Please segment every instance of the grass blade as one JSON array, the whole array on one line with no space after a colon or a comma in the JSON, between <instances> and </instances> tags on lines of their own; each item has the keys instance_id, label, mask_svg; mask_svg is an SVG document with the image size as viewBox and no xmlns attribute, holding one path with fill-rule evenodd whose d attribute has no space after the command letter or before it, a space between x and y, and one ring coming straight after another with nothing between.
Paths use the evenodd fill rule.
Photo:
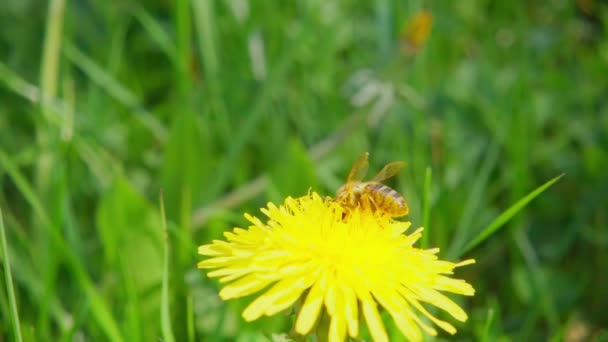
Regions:
<instances>
[{"instance_id":1,"label":"grass blade","mask_svg":"<svg viewBox=\"0 0 608 342\"><path fill-rule=\"evenodd\" d=\"M16 299L13 284L11 267L9 257L8 249L8 245L6 239L5 229L3 221L2 211L0 207L0 236L3 255L3 264L5 272L5 280L12 313L13 332L14 332L15 341L21 342L22 340L19 317Z\"/></svg>"},{"instance_id":2,"label":"grass blade","mask_svg":"<svg viewBox=\"0 0 608 342\"><path fill-rule=\"evenodd\" d=\"M176 67L175 74L180 96L184 99L186 99L192 87L191 77L189 73L189 64L193 54L192 49L192 39L191 26L192 24L189 0L177 0L175 3L175 13Z\"/></svg>"},{"instance_id":3,"label":"grass blade","mask_svg":"<svg viewBox=\"0 0 608 342\"><path fill-rule=\"evenodd\" d=\"M520 229L515 232L515 243L525 261L530 272L529 277L536 293L537 302L542 313L545 317L551 331L557 330L559 325L559 316L558 311L556 308L555 298L551 296L552 290L550 282L547 278L546 273L541 267L538 257L534 248L525 233Z\"/></svg>"},{"instance_id":4,"label":"grass blade","mask_svg":"<svg viewBox=\"0 0 608 342\"><path fill-rule=\"evenodd\" d=\"M187 318L187 336L188 336L187 340L190 342L194 342L195 340L195 333L194 318L193 303L193 299L191 295L188 295L187 300L186 312Z\"/></svg>"},{"instance_id":5,"label":"grass blade","mask_svg":"<svg viewBox=\"0 0 608 342\"><path fill-rule=\"evenodd\" d=\"M172 42L172 39L159 22L142 7L137 7L134 11L134 16L148 33L151 38L168 58L170 59L173 64L177 64L176 48Z\"/></svg>"},{"instance_id":6,"label":"grass blade","mask_svg":"<svg viewBox=\"0 0 608 342\"><path fill-rule=\"evenodd\" d=\"M161 308L161 328L164 341L169 342L174 342L175 340L171 326L169 298L169 242L164 203L164 197L161 191L160 200L160 209L163 228L165 238L164 239L164 261L162 281Z\"/></svg>"},{"instance_id":7,"label":"grass blade","mask_svg":"<svg viewBox=\"0 0 608 342\"><path fill-rule=\"evenodd\" d=\"M490 332L491 328L494 318L494 308L489 308L488 311L487 319L486 320L483 331L483 336L481 340L482 341L490 341Z\"/></svg>"},{"instance_id":8,"label":"grass blade","mask_svg":"<svg viewBox=\"0 0 608 342\"><path fill-rule=\"evenodd\" d=\"M50 228L49 231L56 248L64 252L69 266L74 273L77 280L80 286L91 303L92 312L93 316L97 319L104 332L111 341L123 341L118 325L114 319L108 306L94 285L87 272L82 262L66 244L58 229ZM42 224L49 227L54 224L47 213L41 201L26 178L8 156L5 152L0 149L0 166L5 170L28 203L32 207L35 214Z\"/></svg>"},{"instance_id":9,"label":"grass blade","mask_svg":"<svg viewBox=\"0 0 608 342\"><path fill-rule=\"evenodd\" d=\"M468 244L467 244L459 254L460 256L468 252L480 244L492 235L521 210L531 201L555 183L565 175L563 173L540 186L518 201L500 215L487 226Z\"/></svg>"},{"instance_id":10,"label":"grass blade","mask_svg":"<svg viewBox=\"0 0 608 342\"><path fill-rule=\"evenodd\" d=\"M201 57L201 61L207 76L212 78L216 76L219 69L220 61L218 55L216 35L214 21L215 23L215 10L213 1L199 0L192 1L193 13L195 20L195 25L197 30L198 40L198 45Z\"/></svg>"},{"instance_id":11,"label":"grass blade","mask_svg":"<svg viewBox=\"0 0 608 342\"><path fill-rule=\"evenodd\" d=\"M424 233L422 237L421 244L421 248L427 248L428 244L430 229L429 231L430 217L430 209L432 177L432 169L429 167L427 167L425 173L424 191L423 204L423 221Z\"/></svg>"},{"instance_id":12,"label":"grass blade","mask_svg":"<svg viewBox=\"0 0 608 342\"><path fill-rule=\"evenodd\" d=\"M480 210L484 195L489 183L491 173L495 168L498 161L499 149L497 144L492 144L487 153L482 156L483 160L479 169L474 178L469 195L467 196L462 213L457 225L446 255L448 259L452 260L465 245L468 238L472 235L470 231L473 226L473 223L478 211Z\"/></svg>"},{"instance_id":13,"label":"grass blade","mask_svg":"<svg viewBox=\"0 0 608 342\"><path fill-rule=\"evenodd\" d=\"M13 71L0 61L0 82L3 82L7 89L8 89L17 95L22 97L35 105L37 105L42 109L41 114L42 116L42 111L49 113L57 112L62 115L51 115L44 118L48 122L61 127L65 124L64 114L73 111L70 107L71 105L55 97L53 98L48 98L48 95L42 93L41 89L35 85L29 82Z\"/></svg>"},{"instance_id":14,"label":"grass blade","mask_svg":"<svg viewBox=\"0 0 608 342\"><path fill-rule=\"evenodd\" d=\"M74 45L67 43L64 49L65 56L90 78L91 81L105 91L108 95L119 103L129 108L132 115L145 127L151 132L158 141L163 142L166 140L168 134L165 128L155 115L143 108L137 96L129 89L117 80L106 70L97 64Z\"/></svg>"},{"instance_id":15,"label":"grass blade","mask_svg":"<svg viewBox=\"0 0 608 342\"><path fill-rule=\"evenodd\" d=\"M42 59L40 85L43 95L42 100L55 98L57 90L57 82L59 70L59 64L63 24L65 5L65 0L50 1L48 9L48 19ZM43 105L42 112L45 118L49 118L50 114Z\"/></svg>"}]
</instances>

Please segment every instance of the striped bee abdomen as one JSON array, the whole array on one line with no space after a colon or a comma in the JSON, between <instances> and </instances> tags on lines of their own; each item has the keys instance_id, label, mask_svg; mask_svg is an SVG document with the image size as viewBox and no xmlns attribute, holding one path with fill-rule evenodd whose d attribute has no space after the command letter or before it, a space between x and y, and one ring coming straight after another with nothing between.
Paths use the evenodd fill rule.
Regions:
<instances>
[{"instance_id":1,"label":"striped bee abdomen","mask_svg":"<svg viewBox=\"0 0 608 342\"><path fill-rule=\"evenodd\" d=\"M407 215L409 209L404 198L395 190L387 186L380 183L371 182L364 185L366 185L361 195L369 197L370 204L376 210L382 211L395 217Z\"/></svg>"}]
</instances>

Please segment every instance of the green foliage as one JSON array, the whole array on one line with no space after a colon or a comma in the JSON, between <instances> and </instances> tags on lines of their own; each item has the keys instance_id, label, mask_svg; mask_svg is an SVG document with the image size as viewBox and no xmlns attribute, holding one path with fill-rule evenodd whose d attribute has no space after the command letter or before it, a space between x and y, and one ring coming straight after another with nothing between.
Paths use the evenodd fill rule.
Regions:
<instances>
[{"instance_id":1,"label":"green foliage","mask_svg":"<svg viewBox=\"0 0 608 342\"><path fill-rule=\"evenodd\" d=\"M125 297L122 303L116 306L119 312L123 311L129 328L129 340L133 338L154 338L155 334L145 328L146 322L155 321L160 317L160 290L159 286L163 273L163 249L161 223L160 217L155 209L143 198L137 193L130 183L122 179L118 178L104 195L100 202L96 213L98 233L103 246L104 264L103 268L118 278L123 288L118 289Z\"/></svg>"},{"instance_id":2,"label":"green foliage","mask_svg":"<svg viewBox=\"0 0 608 342\"><path fill-rule=\"evenodd\" d=\"M272 182L268 190L270 199L275 202L279 202L287 196L297 197L306 194L309 189L319 189L315 170L315 166L303 145L297 141L291 140L284 145L284 148L273 162L269 170L270 177Z\"/></svg>"},{"instance_id":3,"label":"green foliage","mask_svg":"<svg viewBox=\"0 0 608 342\"><path fill-rule=\"evenodd\" d=\"M177 116L173 123L165 149L162 170L163 186L169 215L174 218L178 217L179 208L186 208L191 211L191 205L200 205L205 195L205 184L209 184L214 166L211 162L211 149L205 132L199 118L191 113L184 113Z\"/></svg>"},{"instance_id":4,"label":"green foliage","mask_svg":"<svg viewBox=\"0 0 608 342\"><path fill-rule=\"evenodd\" d=\"M5 271L5 285L7 290L7 294L10 304L10 315L13 333L15 341L22 342L22 336L18 311L14 289L10 259L9 255L3 218L1 208L0 210L0 245L2 249L2 255L3 267Z\"/></svg>"},{"instance_id":5,"label":"green foliage","mask_svg":"<svg viewBox=\"0 0 608 342\"><path fill-rule=\"evenodd\" d=\"M264 341L284 339L293 318L289 313L247 324L239 315L251 298L222 302L217 295L218 284L196 269L196 248L235 226L248 226L241 213L255 212L268 201L304 194L309 188L330 196L341 185L355 156L368 149L373 170L392 160L405 160L409 167L390 183L408 199L414 226L427 225L424 245L441 247L441 257L474 257L478 262L457 274L474 285L477 294L463 303L471 319L460 326L456 338L489 341L512 340L563 340L581 332L586 340L606 339L608 244L608 114L606 64L608 60L607 7L601 1L501 2L484 0L439 2L380 0L368 3L355 1L151 1L132 3L52 0L45 2L4 0L0 4L0 227L7 235L2 247L0 340L48 341L73 339L147 341L158 339ZM404 53L402 29L412 15L424 7L433 14L433 28L426 44L413 54ZM157 203L162 189L165 196L167 244ZM558 183L533 190L564 172Z\"/></svg>"},{"instance_id":6,"label":"green foliage","mask_svg":"<svg viewBox=\"0 0 608 342\"><path fill-rule=\"evenodd\" d=\"M105 260L110 269L120 270L124 268L125 276L129 277L136 290L143 294L158 285L162 275L162 232L160 228L160 217L154 208L134 190L131 184L120 178L106 192L100 202L96 213L98 233L104 249Z\"/></svg>"}]
</instances>

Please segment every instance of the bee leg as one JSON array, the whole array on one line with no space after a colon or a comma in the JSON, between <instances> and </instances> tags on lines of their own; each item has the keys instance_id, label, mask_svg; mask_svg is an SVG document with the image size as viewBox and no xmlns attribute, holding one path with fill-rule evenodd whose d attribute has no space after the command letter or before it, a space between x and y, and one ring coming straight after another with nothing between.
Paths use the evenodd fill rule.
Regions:
<instances>
[{"instance_id":1,"label":"bee leg","mask_svg":"<svg viewBox=\"0 0 608 342\"><path fill-rule=\"evenodd\" d=\"M371 196L368 195L364 197L361 202L365 204L364 207L366 207L373 211L375 211L379 208L378 207L374 200Z\"/></svg>"},{"instance_id":2,"label":"bee leg","mask_svg":"<svg viewBox=\"0 0 608 342\"><path fill-rule=\"evenodd\" d=\"M379 207L378 205L373 198L370 197L370 201L373 207L373 210L376 211L377 211Z\"/></svg>"}]
</instances>

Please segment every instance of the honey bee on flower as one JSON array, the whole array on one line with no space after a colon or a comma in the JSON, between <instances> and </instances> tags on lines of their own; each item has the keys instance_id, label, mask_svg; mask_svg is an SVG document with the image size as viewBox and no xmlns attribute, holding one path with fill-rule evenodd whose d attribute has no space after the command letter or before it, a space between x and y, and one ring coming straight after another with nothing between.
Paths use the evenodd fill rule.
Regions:
<instances>
[{"instance_id":1,"label":"honey bee on flower","mask_svg":"<svg viewBox=\"0 0 608 342\"><path fill-rule=\"evenodd\" d=\"M346 182L343 186L339 188L336 194L336 201L344 208L350 210L358 207L385 214L391 217L400 217L408 214L409 208L405 199L398 192L382 183L385 180L392 177L405 167L405 163L400 161L390 163L384 166L373 178L368 181L362 181L367 172L369 161L368 163L369 152L364 152L356 160L350 171Z\"/></svg>"},{"instance_id":2,"label":"honey bee on flower","mask_svg":"<svg viewBox=\"0 0 608 342\"><path fill-rule=\"evenodd\" d=\"M328 200L312 190L308 195L296 198L289 197L281 204L270 203L261 210L266 218L246 214L249 228L236 228L224 234L225 238L199 247L198 252L206 258L198 263L198 268L207 269L208 277L219 278L222 288L218 294L224 301L256 294L254 300L241 312L245 321L254 321L263 316L272 316L295 307L295 318L293 330L303 340L314 331L320 340L335 342L366 338L361 332L363 325L367 326L372 341L389 342L389 335L384 322L385 313L407 340L414 342L425 340L423 332L434 336L438 334L435 325L451 334L456 334L456 328L447 321L437 318L426 306L433 306L446 312L458 321L466 321L469 315L444 292L472 296L475 292L474 288L464 280L451 277L455 269L475 262L472 258L455 263L438 258L439 248L421 249L414 246L422 236L422 227L408 233L411 222L397 221L388 215L377 215L369 210L355 210L345 217L339 208L343 206L334 200Z\"/></svg>"}]
</instances>

